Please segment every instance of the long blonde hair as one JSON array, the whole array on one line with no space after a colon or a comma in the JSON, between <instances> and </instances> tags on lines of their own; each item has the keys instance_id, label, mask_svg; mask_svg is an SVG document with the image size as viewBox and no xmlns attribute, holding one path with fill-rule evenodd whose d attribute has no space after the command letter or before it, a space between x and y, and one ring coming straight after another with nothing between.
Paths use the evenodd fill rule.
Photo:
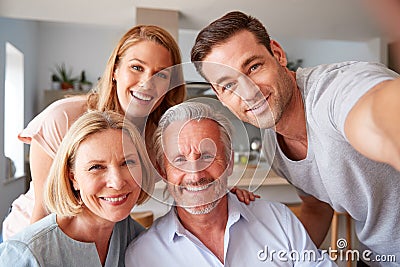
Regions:
<instances>
[{"instance_id":1,"label":"long blonde hair","mask_svg":"<svg viewBox=\"0 0 400 267\"><path fill-rule=\"evenodd\" d=\"M119 129L127 135L135 146L140 159L142 171L142 178L141 191L136 204L141 204L147 200L149 195L153 192L155 182L153 168L150 161L147 156L146 148L138 130L132 123L124 119L124 115L110 111L89 111L83 115L76 121L73 124L62 141L55 157L48 176L45 191L44 201L49 211L61 216L75 216L82 211L82 206L78 192L74 190L69 175L75 164L76 153L82 141L83 141L91 135L109 129Z\"/></svg>"},{"instance_id":2,"label":"long blonde hair","mask_svg":"<svg viewBox=\"0 0 400 267\"><path fill-rule=\"evenodd\" d=\"M162 114L169 108L184 101L186 96L186 91L184 83L183 74L180 64L182 63L179 47L173 37L165 30L157 26L151 25L139 25L134 27L124 34L113 51L108 61L103 75L99 81L96 90L98 92L89 96L89 108L101 111L108 110L112 110L121 114L124 113L117 96L116 87L113 77L114 72L119 63L119 60L127 49L141 41L151 41L161 45L170 52L173 65L179 65L173 68L173 79L176 79L170 83L180 85L175 88L168 91L160 104L148 117L147 125L152 124L157 125Z\"/></svg>"}]
</instances>

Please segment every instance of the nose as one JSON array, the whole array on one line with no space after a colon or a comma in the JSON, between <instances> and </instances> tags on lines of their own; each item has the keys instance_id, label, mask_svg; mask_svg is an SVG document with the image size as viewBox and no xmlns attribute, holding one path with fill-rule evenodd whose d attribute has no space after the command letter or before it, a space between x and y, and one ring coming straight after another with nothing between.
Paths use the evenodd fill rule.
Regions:
<instances>
[{"instance_id":1,"label":"nose","mask_svg":"<svg viewBox=\"0 0 400 267\"><path fill-rule=\"evenodd\" d=\"M196 181L204 177L205 170L207 169L210 164L209 162L205 162L200 159L196 159L188 161L184 166L183 165L184 170L187 174L189 176L194 180Z\"/></svg>"},{"instance_id":2,"label":"nose","mask_svg":"<svg viewBox=\"0 0 400 267\"><path fill-rule=\"evenodd\" d=\"M125 181L123 172L120 169L116 168L112 168L114 169L109 169L109 170L106 175L106 183L107 187L112 188L118 190L123 188L126 182Z\"/></svg>"},{"instance_id":3,"label":"nose","mask_svg":"<svg viewBox=\"0 0 400 267\"><path fill-rule=\"evenodd\" d=\"M259 88L251 79L244 75L240 77L238 79L238 87L235 91L237 92L235 92L242 100L247 101L253 101L260 97L261 92Z\"/></svg>"},{"instance_id":4,"label":"nose","mask_svg":"<svg viewBox=\"0 0 400 267\"><path fill-rule=\"evenodd\" d=\"M152 74L153 73L148 72L144 72L140 78L139 85L140 88L144 90L149 90L153 88L154 88L154 78Z\"/></svg>"},{"instance_id":5,"label":"nose","mask_svg":"<svg viewBox=\"0 0 400 267\"><path fill-rule=\"evenodd\" d=\"M197 183L201 181L205 176L205 172L200 169L196 170L192 170L187 172L186 178L192 183Z\"/></svg>"}]
</instances>

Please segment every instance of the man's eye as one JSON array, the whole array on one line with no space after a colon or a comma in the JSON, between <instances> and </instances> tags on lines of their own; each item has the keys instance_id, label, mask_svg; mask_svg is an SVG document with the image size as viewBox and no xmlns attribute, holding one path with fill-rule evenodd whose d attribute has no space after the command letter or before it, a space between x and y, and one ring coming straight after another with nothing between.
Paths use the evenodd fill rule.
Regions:
<instances>
[{"instance_id":1,"label":"man's eye","mask_svg":"<svg viewBox=\"0 0 400 267\"><path fill-rule=\"evenodd\" d=\"M201 159L209 161L214 159L214 155L210 154L202 154Z\"/></svg>"},{"instance_id":2,"label":"man's eye","mask_svg":"<svg viewBox=\"0 0 400 267\"><path fill-rule=\"evenodd\" d=\"M124 165L133 166L131 165L136 165L137 162L136 161L131 159L132 160L128 160L124 161Z\"/></svg>"},{"instance_id":3,"label":"man's eye","mask_svg":"<svg viewBox=\"0 0 400 267\"><path fill-rule=\"evenodd\" d=\"M174 162L179 163L181 163L186 162L186 158L182 156L178 156L180 157L176 157L174 160Z\"/></svg>"},{"instance_id":4,"label":"man's eye","mask_svg":"<svg viewBox=\"0 0 400 267\"><path fill-rule=\"evenodd\" d=\"M250 72L252 72L259 68L261 64L254 64L256 65L252 65L250 68Z\"/></svg>"},{"instance_id":5,"label":"man's eye","mask_svg":"<svg viewBox=\"0 0 400 267\"><path fill-rule=\"evenodd\" d=\"M103 166L98 164L94 164L96 165L92 165L89 169L89 171L93 171L103 169Z\"/></svg>"},{"instance_id":6,"label":"man's eye","mask_svg":"<svg viewBox=\"0 0 400 267\"><path fill-rule=\"evenodd\" d=\"M230 82L228 83L223 86L222 87L222 91L227 91L225 90L229 91L232 91L234 88L236 84L235 82Z\"/></svg>"}]
</instances>

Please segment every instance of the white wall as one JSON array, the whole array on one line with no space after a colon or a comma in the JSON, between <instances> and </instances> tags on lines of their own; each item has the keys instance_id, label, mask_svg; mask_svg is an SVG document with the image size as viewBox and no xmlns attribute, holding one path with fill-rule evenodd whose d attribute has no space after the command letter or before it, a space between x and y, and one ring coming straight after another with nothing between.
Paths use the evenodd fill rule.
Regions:
<instances>
[{"instance_id":1,"label":"white wall","mask_svg":"<svg viewBox=\"0 0 400 267\"><path fill-rule=\"evenodd\" d=\"M55 69L55 66L64 63L67 67L72 69L72 75L79 77L82 70L85 70L86 78L94 84L96 83L98 78L102 75L108 59L113 49L116 45L120 38L126 30L124 28L116 27L85 24L62 23L56 22L39 22L39 40L40 44L39 55L40 60L38 61L37 70L38 83L37 87L39 108L41 106L40 101L43 95L43 90L50 89L51 81L51 75Z\"/></svg>"},{"instance_id":2,"label":"white wall","mask_svg":"<svg viewBox=\"0 0 400 267\"><path fill-rule=\"evenodd\" d=\"M36 94L36 84L37 76L35 71L36 67L38 46L38 24L31 21L8 19L0 18L0 126L1 124L0 131L0 222L5 217L12 202L17 196L25 191L25 180L21 179L13 182L5 182L5 173L4 144L4 102L5 68L5 43L9 42L24 53L25 77L25 100L21 100L21 105L25 103L25 113L26 123L31 117L33 112L33 104L32 100Z\"/></svg>"},{"instance_id":3,"label":"white wall","mask_svg":"<svg viewBox=\"0 0 400 267\"><path fill-rule=\"evenodd\" d=\"M292 60L303 59L303 66L306 67L351 60L364 61L369 61L385 63L386 55L382 54L380 38L363 41L352 41L332 40L310 39L296 39L281 37L277 37L276 39L286 52L289 59Z\"/></svg>"},{"instance_id":4,"label":"white wall","mask_svg":"<svg viewBox=\"0 0 400 267\"><path fill-rule=\"evenodd\" d=\"M387 64L386 43L379 38L375 38L370 40L360 41L327 40L321 39L307 39L283 37L270 37L276 40L280 44L287 54L288 58L293 61L299 59L303 59L303 67L309 67L321 64L326 64L350 60L367 61L379 62ZM181 49L183 62L190 62L190 51L193 45L198 32L193 30L179 30L179 45ZM186 79L192 81L202 81L201 76L196 73L194 69L190 69L184 68Z\"/></svg>"}]
</instances>

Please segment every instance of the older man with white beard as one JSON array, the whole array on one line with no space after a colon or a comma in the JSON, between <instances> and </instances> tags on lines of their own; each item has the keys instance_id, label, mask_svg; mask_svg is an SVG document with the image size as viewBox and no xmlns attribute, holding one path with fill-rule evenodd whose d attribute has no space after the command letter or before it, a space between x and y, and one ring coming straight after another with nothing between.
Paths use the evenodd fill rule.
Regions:
<instances>
[{"instance_id":1,"label":"older man with white beard","mask_svg":"<svg viewBox=\"0 0 400 267\"><path fill-rule=\"evenodd\" d=\"M302 225L286 206L262 200L256 200L247 206L241 203L228 192L227 180L233 171L232 148L232 126L225 117L205 104L192 102L185 102L169 109L163 116L156 131L154 144L156 151L159 172L167 183L167 187L175 202L175 206L164 216L155 221L151 228L131 243L126 253L126 266L267 266L328 266L334 266L326 254L318 251Z\"/></svg>"}]
</instances>

